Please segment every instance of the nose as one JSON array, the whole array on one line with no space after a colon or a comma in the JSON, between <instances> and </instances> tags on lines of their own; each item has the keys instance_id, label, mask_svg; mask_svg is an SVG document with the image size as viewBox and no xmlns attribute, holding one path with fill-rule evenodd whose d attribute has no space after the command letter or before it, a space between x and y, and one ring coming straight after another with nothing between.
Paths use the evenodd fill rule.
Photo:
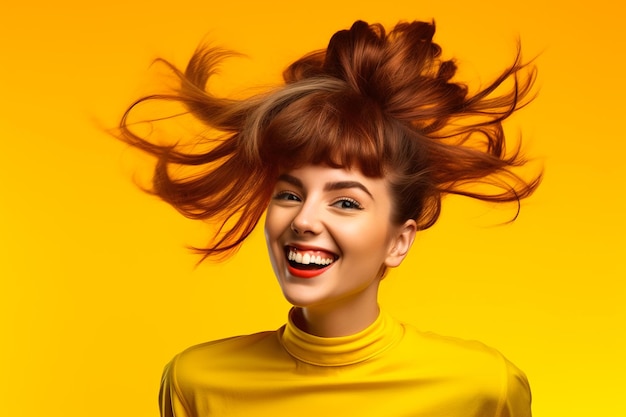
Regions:
<instances>
[{"instance_id":1,"label":"nose","mask_svg":"<svg viewBox=\"0 0 626 417\"><path fill-rule=\"evenodd\" d=\"M320 215L320 207L313 202L305 201L301 206L291 223L291 228L294 233L298 235L303 235L307 234L316 235L322 231L322 223Z\"/></svg>"}]
</instances>

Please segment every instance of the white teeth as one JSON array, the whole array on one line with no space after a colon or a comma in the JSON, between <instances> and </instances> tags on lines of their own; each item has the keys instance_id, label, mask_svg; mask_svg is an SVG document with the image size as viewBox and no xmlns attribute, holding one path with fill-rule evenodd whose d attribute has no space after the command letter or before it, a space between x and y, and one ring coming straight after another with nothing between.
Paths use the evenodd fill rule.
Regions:
<instances>
[{"instance_id":1,"label":"white teeth","mask_svg":"<svg viewBox=\"0 0 626 417\"><path fill-rule=\"evenodd\" d=\"M308 253L301 254L303 253L298 252L294 249L290 249L288 255L288 260L305 265L314 264L325 266L330 264L335 260L331 258L323 258L320 256L311 255Z\"/></svg>"}]
</instances>

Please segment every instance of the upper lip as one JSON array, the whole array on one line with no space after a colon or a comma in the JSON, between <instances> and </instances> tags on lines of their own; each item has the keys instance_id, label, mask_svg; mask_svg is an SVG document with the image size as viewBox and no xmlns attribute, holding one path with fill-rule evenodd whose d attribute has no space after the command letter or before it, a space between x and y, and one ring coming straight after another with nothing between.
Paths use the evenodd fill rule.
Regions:
<instances>
[{"instance_id":1,"label":"upper lip","mask_svg":"<svg viewBox=\"0 0 626 417\"><path fill-rule=\"evenodd\" d=\"M295 243L289 243L284 246L287 251L291 248L293 248L300 251L316 251L323 252L332 256L336 259L338 258L338 255L334 252L324 248L305 244Z\"/></svg>"}]
</instances>

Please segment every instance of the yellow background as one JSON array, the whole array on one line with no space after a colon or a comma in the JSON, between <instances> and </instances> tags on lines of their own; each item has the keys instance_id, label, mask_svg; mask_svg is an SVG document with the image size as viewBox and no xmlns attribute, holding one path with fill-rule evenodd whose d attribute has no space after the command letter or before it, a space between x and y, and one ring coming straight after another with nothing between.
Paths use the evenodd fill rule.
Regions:
<instances>
[{"instance_id":1,"label":"yellow background","mask_svg":"<svg viewBox=\"0 0 626 417\"><path fill-rule=\"evenodd\" d=\"M618 1L606 0L587 2L528 0L523 2L481 1L230 1L60 1L12 2L3 6L0 18L0 247L2 363L0 414L14 417L157 416L157 388L162 366L182 348L206 340L279 327L288 309L272 276L261 233L257 233L235 259L223 265L193 267L196 260L183 245L202 244L203 226L180 218L172 209L137 190L131 180L140 158L97 128L114 125L126 104L153 86L149 62L159 54L182 65L203 36L249 55L230 64L222 82L233 89L276 81L283 66L303 53L325 45L330 35L358 18L390 25L400 20L435 18L446 57L457 56L464 76L485 82L512 59L516 37L521 36L526 57L538 55L540 98L510 121L511 135L522 128L531 154L543 159L547 177L536 195L525 203L520 218L511 226L493 227L511 212L449 198L439 225L420 235L408 262L386 279L380 301L393 314L423 329L480 340L496 347L527 372L533 387L535 416L626 416L625 164L624 103L624 13Z\"/></svg>"}]
</instances>

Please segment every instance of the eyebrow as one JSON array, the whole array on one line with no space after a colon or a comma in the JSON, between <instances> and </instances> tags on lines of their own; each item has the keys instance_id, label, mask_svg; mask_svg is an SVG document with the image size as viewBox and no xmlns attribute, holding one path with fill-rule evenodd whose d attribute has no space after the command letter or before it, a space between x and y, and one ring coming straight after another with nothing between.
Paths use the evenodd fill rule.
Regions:
<instances>
[{"instance_id":1,"label":"eyebrow","mask_svg":"<svg viewBox=\"0 0 626 417\"><path fill-rule=\"evenodd\" d=\"M334 182L326 183L324 187L324 191L332 191L355 188L359 189L363 191L367 194L373 199L372 193L361 183L357 181L340 181ZM283 181L300 188L305 188L301 180L291 175L287 174L283 174L279 176L278 181Z\"/></svg>"}]
</instances>

